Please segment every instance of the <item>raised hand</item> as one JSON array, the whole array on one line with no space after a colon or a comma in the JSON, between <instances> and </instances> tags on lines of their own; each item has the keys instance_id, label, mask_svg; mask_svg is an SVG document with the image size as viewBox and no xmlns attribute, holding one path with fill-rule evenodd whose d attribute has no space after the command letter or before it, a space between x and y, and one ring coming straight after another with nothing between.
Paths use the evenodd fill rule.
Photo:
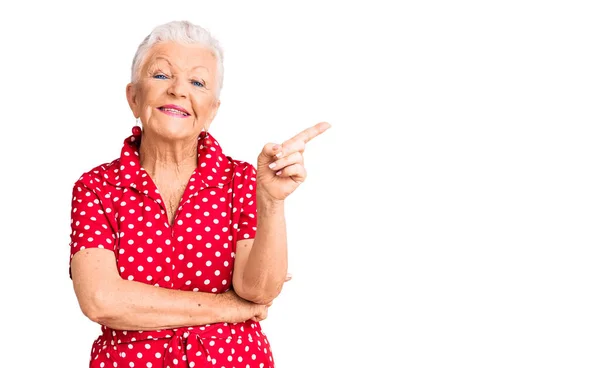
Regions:
<instances>
[{"instance_id":1,"label":"raised hand","mask_svg":"<svg viewBox=\"0 0 600 368\"><path fill-rule=\"evenodd\" d=\"M279 145L280 144L269 143L264 146L262 151L258 157L257 168L257 194L263 195L272 200L281 201L291 194L306 178L307 174L304 165L303 153L308 142L324 132L332 126L328 123L322 122L303 131Z\"/></svg>"}]
</instances>

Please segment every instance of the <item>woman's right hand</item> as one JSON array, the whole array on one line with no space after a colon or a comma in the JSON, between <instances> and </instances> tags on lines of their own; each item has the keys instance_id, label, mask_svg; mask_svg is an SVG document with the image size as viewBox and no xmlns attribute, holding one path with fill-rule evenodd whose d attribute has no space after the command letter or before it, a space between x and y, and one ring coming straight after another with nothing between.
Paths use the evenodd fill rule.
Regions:
<instances>
[{"instance_id":1,"label":"woman's right hand","mask_svg":"<svg viewBox=\"0 0 600 368\"><path fill-rule=\"evenodd\" d=\"M272 302L266 305L258 304L249 301L238 296L232 288L230 290L220 295L224 298L226 304L231 312L227 314L226 320L225 322L231 323L244 322L250 320L257 321L261 321L267 318L268 314L268 309L272 304ZM285 282L289 281L293 278L289 272L286 276Z\"/></svg>"},{"instance_id":2,"label":"woman's right hand","mask_svg":"<svg viewBox=\"0 0 600 368\"><path fill-rule=\"evenodd\" d=\"M228 311L225 317L225 322L232 323L244 322L250 320L261 321L267 318L268 312L268 308L273 304L271 303L266 305L258 304L248 301L238 296L233 289L232 289L222 294L221 294Z\"/></svg>"}]
</instances>

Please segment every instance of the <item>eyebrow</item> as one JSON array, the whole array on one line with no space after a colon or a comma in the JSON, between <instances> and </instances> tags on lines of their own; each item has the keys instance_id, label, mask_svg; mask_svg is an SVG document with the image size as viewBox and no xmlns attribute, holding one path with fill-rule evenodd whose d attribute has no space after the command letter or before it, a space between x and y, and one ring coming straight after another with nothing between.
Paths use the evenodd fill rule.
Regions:
<instances>
[{"instance_id":1,"label":"eyebrow","mask_svg":"<svg viewBox=\"0 0 600 368\"><path fill-rule=\"evenodd\" d=\"M170 66L172 66L171 62L166 58L161 56L159 56L155 58L155 61L162 60L166 61L169 65ZM199 65L192 68L191 68L192 70L200 68L203 69L208 70L208 68L204 66L200 65Z\"/></svg>"}]
</instances>

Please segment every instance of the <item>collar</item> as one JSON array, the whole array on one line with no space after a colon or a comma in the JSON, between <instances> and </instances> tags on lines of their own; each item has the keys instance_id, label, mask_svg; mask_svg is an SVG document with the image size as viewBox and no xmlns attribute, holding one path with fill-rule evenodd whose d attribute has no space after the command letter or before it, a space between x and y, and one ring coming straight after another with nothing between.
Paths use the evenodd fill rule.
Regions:
<instances>
[{"instance_id":1,"label":"collar","mask_svg":"<svg viewBox=\"0 0 600 368\"><path fill-rule=\"evenodd\" d=\"M232 158L223 154L221 146L211 134L207 133L204 137L198 137L197 166L190 178L189 192L186 197L192 195L205 188L214 187L222 188L232 180L236 163ZM141 141L141 136L132 135L124 140L120 158L110 163L104 176L107 181L115 186L123 188L129 187L152 196L155 192L154 188L150 190L147 185L151 181L148 172L140 165L139 154L139 148Z\"/></svg>"}]
</instances>

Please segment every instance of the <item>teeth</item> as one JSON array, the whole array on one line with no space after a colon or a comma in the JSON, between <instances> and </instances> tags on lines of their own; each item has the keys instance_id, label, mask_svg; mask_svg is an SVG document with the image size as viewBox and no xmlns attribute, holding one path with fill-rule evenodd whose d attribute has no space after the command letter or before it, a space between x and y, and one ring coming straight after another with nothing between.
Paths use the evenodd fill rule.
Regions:
<instances>
[{"instance_id":1,"label":"teeth","mask_svg":"<svg viewBox=\"0 0 600 368\"><path fill-rule=\"evenodd\" d=\"M174 109L168 108L164 108L161 110L166 111L167 111L183 115L187 115L187 114L181 111Z\"/></svg>"}]
</instances>

